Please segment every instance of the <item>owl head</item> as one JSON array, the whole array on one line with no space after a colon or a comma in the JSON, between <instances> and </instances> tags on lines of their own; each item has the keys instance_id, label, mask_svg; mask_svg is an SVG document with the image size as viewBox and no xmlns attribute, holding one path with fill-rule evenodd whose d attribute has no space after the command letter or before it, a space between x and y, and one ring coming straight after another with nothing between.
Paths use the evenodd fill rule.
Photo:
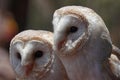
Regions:
<instances>
[{"instance_id":1,"label":"owl head","mask_svg":"<svg viewBox=\"0 0 120 80\"><path fill-rule=\"evenodd\" d=\"M11 40L10 47L10 62L16 74L17 79L23 80L21 79L33 80L37 80L44 76L50 69L52 65L54 57L53 54L52 46L53 44L53 36L52 38L53 34L52 33L48 31L36 30L28 30L24 31L18 34Z\"/></svg>"},{"instance_id":2,"label":"owl head","mask_svg":"<svg viewBox=\"0 0 120 80\"><path fill-rule=\"evenodd\" d=\"M108 31L104 22L100 16L95 12L91 9L86 7L78 6L66 6L59 9L58 9L54 12L53 19L52 24L53 22L54 30L54 49L60 53L60 55L73 55L73 54L78 52L78 50L79 50L86 46L87 47L92 50L99 50L97 49L101 46L105 46L104 47L107 45L103 43L106 43L111 44L111 39ZM97 56L97 54L92 54L95 55ZM112 48L107 48L110 49ZM97 46L98 45L100 46Z\"/></svg>"}]
</instances>

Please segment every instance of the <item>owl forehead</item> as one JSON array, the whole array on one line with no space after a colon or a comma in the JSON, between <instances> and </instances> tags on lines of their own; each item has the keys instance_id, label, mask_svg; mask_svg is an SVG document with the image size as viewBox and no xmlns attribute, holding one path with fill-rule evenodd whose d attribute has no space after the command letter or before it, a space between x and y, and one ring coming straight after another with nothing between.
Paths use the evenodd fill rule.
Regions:
<instances>
[{"instance_id":1,"label":"owl forehead","mask_svg":"<svg viewBox=\"0 0 120 80\"><path fill-rule=\"evenodd\" d=\"M69 7L64 7L59 9L55 11L54 16L54 17L58 16L62 17L68 15L70 15L77 18L82 22L84 22L88 23L87 19L86 19L82 13L80 12L79 8L74 6L75 7L73 7L67 6Z\"/></svg>"},{"instance_id":2,"label":"owl forehead","mask_svg":"<svg viewBox=\"0 0 120 80\"><path fill-rule=\"evenodd\" d=\"M24 42L33 41L31 40L41 41L45 43L50 44L52 45L53 43L53 34L52 33L48 31L36 30L28 30L24 31L16 35L11 41L11 43L16 41L19 40L23 41Z\"/></svg>"},{"instance_id":3,"label":"owl forehead","mask_svg":"<svg viewBox=\"0 0 120 80\"><path fill-rule=\"evenodd\" d=\"M47 47L52 48L52 44L48 41L44 39L36 38L25 39L23 38L19 38L14 40L10 43L13 44L14 44L18 42L22 43L24 45L28 44L26 43L31 43L32 41L32 43L36 42L41 43L44 45L47 45Z\"/></svg>"}]
</instances>

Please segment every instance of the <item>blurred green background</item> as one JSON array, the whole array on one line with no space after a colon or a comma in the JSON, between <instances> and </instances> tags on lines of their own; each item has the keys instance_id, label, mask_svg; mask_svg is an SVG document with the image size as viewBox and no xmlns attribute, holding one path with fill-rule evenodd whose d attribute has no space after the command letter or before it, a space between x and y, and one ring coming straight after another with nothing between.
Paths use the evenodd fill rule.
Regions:
<instances>
[{"instance_id":1,"label":"blurred green background","mask_svg":"<svg viewBox=\"0 0 120 80\"><path fill-rule=\"evenodd\" d=\"M101 16L105 22L110 32L112 39L113 43L118 46L120 47L120 14L120 0L0 0L0 6L2 11L6 11L11 13L16 22L18 26L18 32L22 31L26 29L41 29L53 31L52 24L52 16L55 10L63 6L72 5L78 5L85 6L91 8Z\"/></svg>"}]
</instances>

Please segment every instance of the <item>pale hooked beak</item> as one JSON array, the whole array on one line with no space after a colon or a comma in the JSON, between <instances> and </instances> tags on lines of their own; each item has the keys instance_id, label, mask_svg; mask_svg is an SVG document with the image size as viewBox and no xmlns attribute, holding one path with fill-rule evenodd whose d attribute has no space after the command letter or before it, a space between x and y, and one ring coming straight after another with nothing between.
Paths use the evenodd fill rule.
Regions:
<instances>
[{"instance_id":1,"label":"pale hooked beak","mask_svg":"<svg viewBox=\"0 0 120 80\"><path fill-rule=\"evenodd\" d=\"M55 50L61 50L61 48L65 46L65 44L67 37L66 39L66 34L65 34L62 32L63 33L59 32L55 32L54 37L54 42Z\"/></svg>"},{"instance_id":2,"label":"pale hooked beak","mask_svg":"<svg viewBox=\"0 0 120 80\"><path fill-rule=\"evenodd\" d=\"M32 62L30 58L30 57L25 58L25 55L23 58L22 56L21 65L24 69L25 71L25 76L29 76L29 75L31 72L34 66L33 60Z\"/></svg>"},{"instance_id":3,"label":"pale hooked beak","mask_svg":"<svg viewBox=\"0 0 120 80\"><path fill-rule=\"evenodd\" d=\"M29 64L24 66L25 72L25 76L30 76L28 75L32 72L33 66L35 64Z\"/></svg>"}]
</instances>

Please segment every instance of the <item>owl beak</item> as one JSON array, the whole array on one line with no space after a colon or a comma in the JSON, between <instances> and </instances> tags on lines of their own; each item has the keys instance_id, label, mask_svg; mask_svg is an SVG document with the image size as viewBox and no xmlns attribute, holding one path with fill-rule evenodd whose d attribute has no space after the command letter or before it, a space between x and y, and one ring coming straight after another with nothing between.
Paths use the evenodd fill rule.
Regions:
<instances>
[{"instance_id":1,"label":"owl beak","mask_svg":"<svg viewBox=\"0 0 120 80\"><path fill-rule=\"evenodd\" d=\"M54 45L56 50L59 50L64 46L67 39L66 35L67 37L66 28L65 30L63 25L59 25L59 27L58 25L55 31L54 29Z\"/></svg>"},{"instance_id":2,"label":"owl beak","mask_svg":"<svg viewBox=\"0 0 120 80\"><path fill-rule=\"evenodd\" d=\"M59 42L57 47L59 51L63 46L64 46L66 41L64 40L63 40Z\"/></svg>"},{"instance_id":3,"label":"owl beak","mask_svg":"<svg viewBox=\"0 0 120 80\"><path fill-rule=\"evenodd\" d=\"M28 76L29 76L29 75L31 72L33 68L33 64L28 64L30 65L26 65L24 66L25 70L25 75Z\"/></svg>"},{"instance_id":4,"label":"owl beak","mask_svg":"<svg viewBox=\"0 0 120 80\"><path fill-rule=\"evenodd\" d=\"M23 63L21 64L25 71L25 76L28 76L31 72L33 68L34 63L33 65L33 63Z\"/></svg>"},{"instance_id":5,"label":"owl beak","mask_svg":"<svg viewBox=\"0 0 120 80\"><path fill-rule=\"evenodd\" d=\"M61 50L64 45L65 45L66 39L67 38L61 37L63 39L59 39L58 37L54 39L54 43L56 50Z\"/></svg>"},{"instance_id":6,"label":"owl beak","mask_svg":"<svg viewBox=\"0 0 120 80\"><path fill-rule=\"evenodd\" d=\"M21 62L21 66L24 68L25 72L25 76L28 76L31 72L33 68L33 61L29 60L31 59L22 58Z\"/></svg>"},{"instance_id":7,"label":"owl beak","mask_svg":"<svg viewBox=\"0 0 120 80\"><path fill-rule=\"evenodd\" d=\"M21 65L24 66L28 65L32 63L32 61L29 56L22 56Z\"/></svg>"}]
</instances>

